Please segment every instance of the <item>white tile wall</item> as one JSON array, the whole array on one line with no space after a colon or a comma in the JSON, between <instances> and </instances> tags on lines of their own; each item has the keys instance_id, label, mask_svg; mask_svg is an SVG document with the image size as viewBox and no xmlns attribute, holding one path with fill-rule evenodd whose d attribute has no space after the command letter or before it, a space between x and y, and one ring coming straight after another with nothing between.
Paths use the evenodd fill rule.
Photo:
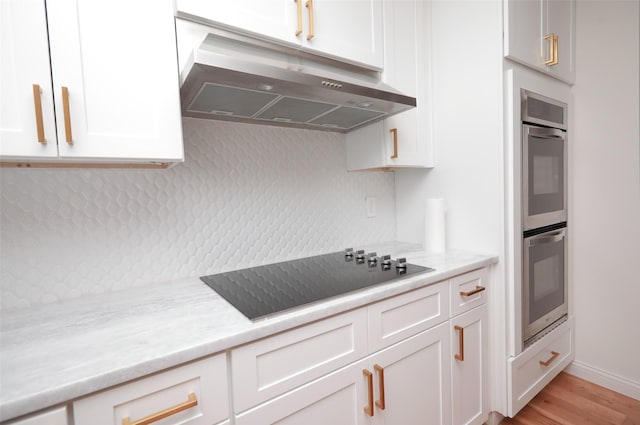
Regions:
<instances>
[{"instance_id":1,"label":"white tile wall","mask_svg":"<svg viewBox=\"0 0 640 425\"><path fill-rule=\"evenodd\" d=\"M335 133L184 119L186 162L167 170L117 170L1 169L0 174L0 308L6 311L64 299L189 276L196 276L316 254L356 246L395 239L394 173L349 173L345 171L344 136ZM377 217L366 219L365 196L376 196Z\"/></svg>"}]
</instances>

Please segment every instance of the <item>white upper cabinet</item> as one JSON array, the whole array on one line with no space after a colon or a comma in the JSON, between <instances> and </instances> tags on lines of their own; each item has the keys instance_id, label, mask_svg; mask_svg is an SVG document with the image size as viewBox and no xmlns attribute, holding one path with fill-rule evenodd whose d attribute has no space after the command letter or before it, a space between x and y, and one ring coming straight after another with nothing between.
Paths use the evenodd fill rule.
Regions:
<instances>
[{"instance_id":1,"label":"white upper cabinet","mask_svg":"<svg viewBox=\"0 0 640 425\"><path fill-rule=\"evenodd\" d=\"M162 163L182 161L183 153L177 60L173 3L169 0L162 0L93 2L89 0L51 0L44 2L17 0L3 0L3 54L17 57L2 74L3 89L2 156L3 161L47 161L56 156L62 162L111 163ZM40 84L46 148L32 135L39 127L37 116L38 100L34 101L33 84ZM21 106L16 113L30 118L10 117L10 122L5 124L5 103ZM20 37L20 31L46 35L48 28L49 45L42 48L42 36ZM21 140L4 136L19 124L24 128ZM50 73L48 81L30 75L34 67ZM11 87L8 101L4 101L5 83L13 82L21 87ZM5 52L4 32L10 32L9 49ZM55 130L51 113L52 106L55 111ZM16 51L32 58L18 58ZM11 27L4 26L5 19L13 22ZM40 44L36 50L30 48L36 41ZM36 61L44 62L46 66L36 65ZM35 143L36 147L21 147ZM46 13L46 23L42 17Z\"/></svg>"},{"instance_id":2,"label":"white upper cabinet","mask_svg":"<svg viewBox=\"0 0 640 425\"><path fill-rule=\"evenodd\" d=\"M270 39L276 41L299 44L302 38L302 20L298 21L297 4L294 0L287 1L277 0L236 1L220 0L176 0L177 15L183 18L192 20L218 27L236 30ZM304 0L300 0L300 16L303 16Z\"/></svg>"},{"instance_id":3,"label":"white upper cabinet","mask_svg":"<svg viewBox=\"0 0 640 425\"><path fill-rule=\"evenodd\" d=\"M373 69L381 69L383 65L382 39L383 41L382 0L248 0L240 2L233 2L226 0L176 0L177 16L213 26L236 31L279 43L299 47L303 50Z\"/></svg>"},{"instance_id":4,"label":"white upper cabinet","mask_svg":"<svg viewBox=\"0 0 640 425\"><path fill-rule=\"evenodd\" d=\"M568 83L573 83L575 79L575 58L574 54L575 36L575 0L505 0L504 5L504 26L505 30L504 39L504 53L505 57L543 72Z\"/></svg>"},{"instance_id":5,"label":"white upper cabinet","mask_svg":"<svg viewBox=\"0 0 640 425\"><path fill-rule=\"evenodd\" d=\"M384 2L384 70L382 75L384 82L405 94L417 97L417 108L389 117L382 122L365 127L347 134L347 167L349 171L388 168L424 168L433 166L431 126L431 113L430 38L430 15L429 2L417 0L411 1L396 1L388 0Z\"/></svg>"},{"instance_id":6,"label":"white upper cabinet","mask_svg":"<svg viewBox=\"0 0 640 425\"><path fill-rule=\"evenodd\" d=\"M0 74L0 156L4 157L8 155L27 157L36 156L46 158L54 158L58 155L57 146L51 75L45 6L43 0L1 0L0 5Z\"/></svg>"},{"instance_id":7,"label":"white upper cabinet","mask_svg":"<svg viewBox=\"0 0 640 425\"><path fill-rule=\"evenodd\" d=\"M345 1L325 0L305 0L307 15L303 23L303 49L372 68L379 69L383 67L384 60L382 46L383 41L382 0L349 0Z\"/></svg>"}]
</instances>

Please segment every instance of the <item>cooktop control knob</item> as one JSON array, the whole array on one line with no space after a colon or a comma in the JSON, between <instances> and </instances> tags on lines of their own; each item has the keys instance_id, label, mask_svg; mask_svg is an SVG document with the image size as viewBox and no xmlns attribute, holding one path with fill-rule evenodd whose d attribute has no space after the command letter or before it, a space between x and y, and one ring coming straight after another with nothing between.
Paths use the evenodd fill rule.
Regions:
<instances>
[{"instance_id":1,"label":"cooktop control knob","mask_svg":"<svg viewBox=\"0 0 640 425\"><path fill-rule=\"evenodd\" d=\"M391 262L390 255L385 255L381 257L381 264L382 270L389 270L391 267Z\"/></svg>"},{"instance_id":2,"label":"cooktop control knob","mask_svg":"<svg viewBox=\"0 0 640 425\"><path fill-rule=\"evenodd\" d=\"M407 267L406 258L398 258L396 261L396 268L398 272L406 272Z\"/></svg>"},{"instance_id":3,"label":"cooktop control knob","mask_svg":"<svg viewBox=\"0 0 640 425\"><path fill-rule=\"evenodd\" d=\"M357 263L359 264L364 263L365 257L364 250L357 250L356 253L355 258Z\"/></svg>"},{"instance_id":4,"label":"cooktop control knob","mask_svg":"<svg viewBox=\"0 0 640 425\"><path fill-rule=\"evenodd\" d=\"M346 248L345 251L345 259L349 260L353 259L354 254L353 249L354 248Z\"/></svg>"},{"instance_id":5,"label":"cooktop control knob","mask_svg":"<svg viewBox=\"0 0 640 425\"><path fill-rule=\"evenodd\" d=\"M370 252L372 253L368 253L368 256L367 261L369 265L370 266L374 266L376 265L378 260L377 257L377 253L375 252Z\"/></svg>"}]
</instances>

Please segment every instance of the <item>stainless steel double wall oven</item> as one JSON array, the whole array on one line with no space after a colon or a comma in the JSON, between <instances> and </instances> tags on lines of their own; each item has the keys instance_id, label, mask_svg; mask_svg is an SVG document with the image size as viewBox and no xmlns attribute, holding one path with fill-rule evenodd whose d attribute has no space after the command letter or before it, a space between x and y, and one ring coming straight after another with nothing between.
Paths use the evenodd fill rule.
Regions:
<instances>
[{"instance_id":1,"label":"stainless steel double wall oven","mask_svg":"<svg viewBox=\"0 0 640 425\"><path fill-rule=\"evenodd\" d=\"M522 89L521 93L522 137L522 172L523 298L523 339L526 346L548 327L565 318L568 312L567 245L567 151L568 104Z\"/></svg>"}]
</instances>

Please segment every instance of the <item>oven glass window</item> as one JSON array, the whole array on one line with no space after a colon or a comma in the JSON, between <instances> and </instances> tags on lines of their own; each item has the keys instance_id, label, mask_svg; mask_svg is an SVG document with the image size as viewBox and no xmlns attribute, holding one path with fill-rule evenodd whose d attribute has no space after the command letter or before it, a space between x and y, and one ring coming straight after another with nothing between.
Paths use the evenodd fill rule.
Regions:
<instances>
[{"instance_id":1,"label":"oven glass window","mask_svg":"<svg viewBox=\"0 0 640 425\"><path fill-rule=\"evenodd\" d=\"M563 240L559 240L561 241L542 244L530 247L529 258L530 263L529 272L529 322L532 323L554 310L565 302L564 295L564 251Z\"/></svg>"},{"instance_id":2,"label":"oven glass window","mask_svg":"<svg viewBox=\"0 0 640 425\"><path fill-rule=\"evenodd\" d=\"M561 180L560 176L562 171L560 158L552 156L543 156L539 155L533 157L533 192L534 196L542 195L557 194L562 193Z\"/></svg>"},{"instance_id":3,"label":"oven glass window","mask_svg":"<svg viewBox=\"0 0 640 425\"><path fill-rule=\"evenodd\" d=\"M564 210L564 163L563 159L564 151L564 141L538 139L530 135L529 145L528 172L528 212L530 216Z\"/></svg>"}]
</instances>

